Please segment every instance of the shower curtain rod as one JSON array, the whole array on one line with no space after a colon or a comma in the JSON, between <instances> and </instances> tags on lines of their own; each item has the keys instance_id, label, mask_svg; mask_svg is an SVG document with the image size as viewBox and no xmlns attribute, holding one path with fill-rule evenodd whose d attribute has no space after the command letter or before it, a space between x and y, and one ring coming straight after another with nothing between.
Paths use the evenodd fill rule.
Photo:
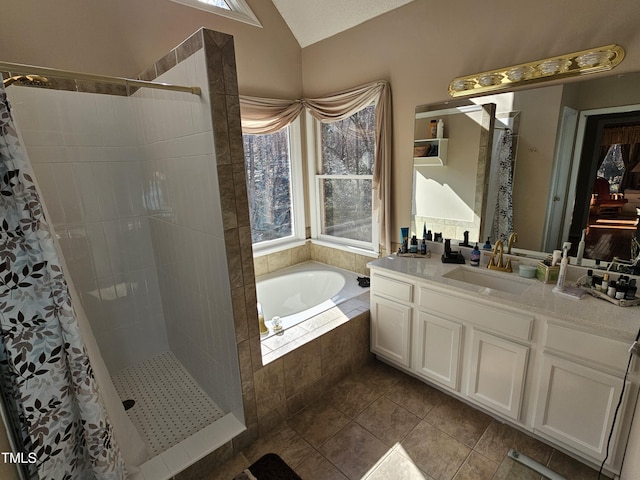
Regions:
<instances>
[{"instance_id":1,"label":"shower curtain rod","mask_svg":"<svg viewBox=\"0 0 640 480\"><path fill-rule=\"evenodd\" d=\"M197 86L185 86L118 77L108 76L61 70L44 67L4 62L0 62L0 71L7 71L11 74L34 74L56 78L60 78L76 80L82 80L126 86L151 88L185 92L197 95L201 95L201 88Z\"/></svg>"}]
</instances>

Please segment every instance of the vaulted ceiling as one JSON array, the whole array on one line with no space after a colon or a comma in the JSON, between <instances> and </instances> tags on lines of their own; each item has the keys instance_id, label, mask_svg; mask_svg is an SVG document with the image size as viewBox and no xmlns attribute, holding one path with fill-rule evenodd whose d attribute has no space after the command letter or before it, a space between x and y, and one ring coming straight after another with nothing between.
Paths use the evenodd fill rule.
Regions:
<instances>
[{"instance_id":1,"label":"vaulted ceiling","mask_svg":"<svg viewBox=\"0 0 640 480\"><path fill-rule=\"evenodd\" d=\"M414 0L272 0L278 10L302 48L330 37L380 15L409 3Z\"/></svg>"}]
</instances>

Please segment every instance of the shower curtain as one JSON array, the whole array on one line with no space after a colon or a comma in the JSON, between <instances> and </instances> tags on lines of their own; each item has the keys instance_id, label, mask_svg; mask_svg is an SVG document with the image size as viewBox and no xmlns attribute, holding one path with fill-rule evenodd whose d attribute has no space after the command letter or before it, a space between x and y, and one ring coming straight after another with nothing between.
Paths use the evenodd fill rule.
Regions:
<instances>
[{"instance_id":1,"label":"shower curtain","mask_svg":"<svg viewBox=\"0 0 640 480\"><path fill-rule=\"evenodd\" d=\"M495 159L497 163L497 170L495 178L495 190L497 194L493 219L491 237L496 241L500 239L506 240L509 235L513 232L513 207L512 203L513 183L513 156L512 147L513 143L512 132L509 128L500 130L500 134L497 143L497 150Z\"/></svg>"},{"instance_id":2,"label":"shower curtain","mask_svg":"<svg viewBox=\"0 0 640 480\"><path fill-rule=\"evenodd\" d=\"M42 204L12 118L4 87L0 87L0 262L0 376L2 393L13 408L13 416L19 423L23 452L41 480L84 479L126 479L123 457L114 439L114 434L98 390L98 386L71 302L71 297L51 231L46 221Z\"/></svg>"}]
</instances>

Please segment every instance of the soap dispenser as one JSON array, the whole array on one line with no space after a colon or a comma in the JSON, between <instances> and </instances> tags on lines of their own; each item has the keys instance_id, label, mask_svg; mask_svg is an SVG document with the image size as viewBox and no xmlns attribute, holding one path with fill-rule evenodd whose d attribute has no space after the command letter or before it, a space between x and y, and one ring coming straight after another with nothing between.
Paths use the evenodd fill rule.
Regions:
<instances>
[{"instance_id":1,"label":"soap dispenser","mask_svg":"<svg viewBox=\"0 0 640 480\"><path fill-rule=\"evenodd\" d=\"M473 249L470 254L470 265L473 266L478 267L480 263L481 254L477 241Z\"/></svg>"}]
</instances>

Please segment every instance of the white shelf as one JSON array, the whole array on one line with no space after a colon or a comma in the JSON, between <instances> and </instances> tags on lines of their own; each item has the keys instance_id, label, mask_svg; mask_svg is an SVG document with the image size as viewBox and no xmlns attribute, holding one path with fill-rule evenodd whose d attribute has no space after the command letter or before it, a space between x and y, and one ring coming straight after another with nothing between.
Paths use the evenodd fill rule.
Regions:
<instances>
[{"instance_id":1,"label":"white shelf","mask_svg":"<svg viewBox=\"0 0 640 480\"><path fill-rule=\"evenodd\" d=\"M447 161L448 139L416 139L414 142L414 166L445 166ZM415 156L416 152L420 147L425 147L429 150L426 150L424 155Z\"/></svg>"}]
</instances>

